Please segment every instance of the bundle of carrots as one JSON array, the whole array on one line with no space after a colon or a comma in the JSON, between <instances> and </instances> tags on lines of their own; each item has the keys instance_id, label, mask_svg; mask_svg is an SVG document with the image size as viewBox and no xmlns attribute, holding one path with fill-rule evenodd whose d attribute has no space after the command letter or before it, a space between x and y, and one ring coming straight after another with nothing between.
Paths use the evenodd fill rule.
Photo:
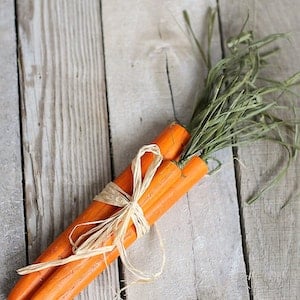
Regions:
<instances>
[{"instance_id":1,"label":"bundle of carrots","mask_svg":"<svg viewBox=\"0 0 300 300\"><path fill-rule=\"evenodd\" d=\"M204 87L198 98L190 123L185 127L175 123L168 126L153 142L159 147L163 160L146 190L139 198L138 202L149 225L154 223L197 182L208 172L207 162L213 158L213 152L227 147L238 146L262 139L272 141L282 145L288 152L287 166L278 172L275 178L256 196L249 200L254 201L283 175L299 148L298 141L298 122L293 114L290 120L283 120L280 116L280 111L289 108L279 104L279 98L275 98L276 93L288 94L293 86L299 83L300 74L298 73L281 82L263 78L260 71L267 65L269 56L274 52L263 48L279 38L284 38L284 35L271 35L259 40L254 39L252 32L243 30L235 37L228 41L229 55L212 66L209 52L216 11L210 10L209 15L207 50L203 49L191 28L188 15L184 13L188 30L208 69ZM65 264L32 270L28 268L19 270L23 275L9 295L9 299L72 299L120 255L119 248L115 248L103 255L93 255ZM42 264L71 256L74 250L69 238L76 240L83 236L83 243L87 238L84 234L95 228L99 220L105 220L120 211L118 207L94 200L90 205L45 251L33 264L33 268ZM113 181L123 192L131 195L134 189L132 169L129 167ZM134 222L129 222L122 242L126 249L137 239L137 230ZM142 177L145 175L154 158L150 152L142 156L141 167ZM104 242L100 243L99 247L112 245L114 240L114 229ZM294 114L296 110L293 105L290 110Z\"/></svg>"}]
</instances>

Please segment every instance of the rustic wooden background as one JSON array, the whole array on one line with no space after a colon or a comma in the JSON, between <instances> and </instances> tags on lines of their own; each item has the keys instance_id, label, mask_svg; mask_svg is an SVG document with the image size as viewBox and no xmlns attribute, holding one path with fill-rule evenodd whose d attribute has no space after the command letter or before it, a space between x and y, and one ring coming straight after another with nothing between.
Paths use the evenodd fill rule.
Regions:
<instances>
[{"instance_id":1,"label":"rustic wooden background","mask_svg":"<svg viewBox=\"0 0 300 300\"><path fill-rule=\"evenodd\" d=\"M192 107L195 88L202 80L205 73L195 58L185 34L182 10L187 9L198 37L203 38L205 30L205 17L208 6L219 7L220 16L213 43L214 60L220 58L225 50L222 44L229 36L238 32L249 11L249 26L260 36L275 32L291 32L290 41L283 41L279 60L275 61L271 71L280 78L300 70L300 2L296 0L218 0L176 0L170 1L148 0L51 0L47 1L29 0L0 0L0 229L1 240L0 261L0 296L3 300L17 279L16 269L35 259L38 255L87 205L98 191L128 164L140 146L148 142L175 118L184 123L188 120ZM205 179L189 192L158 224L165 243L167 260L164 273L159 280L147 285L134 285L127 290L127 299L300 299L299 244L299 195L300 160L291 168L285 180L253 205L246 205L245 200L275 169L284 156L280 149L268 144L259 144L239 150L241 166L234 163L231 148L217 154L225 162L222 170L216 175ZM121 282L130 282L130 276L115 264L80 294L79 299L112 299ZM130 249L130 254L140 268L151 269L159 260L159 247L154 234L150 233Z\"/></svg>"}]
</instances>

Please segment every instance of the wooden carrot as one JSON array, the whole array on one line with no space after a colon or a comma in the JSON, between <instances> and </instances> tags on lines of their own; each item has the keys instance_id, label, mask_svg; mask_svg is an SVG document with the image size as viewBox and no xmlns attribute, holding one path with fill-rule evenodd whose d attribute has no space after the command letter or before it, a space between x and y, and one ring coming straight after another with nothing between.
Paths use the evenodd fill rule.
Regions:
<instances>
[{"instance_id":1,"label":"wooden carrot","mask_svg":"<svg viewBox=\"0 0 300 300\"><path fill-rule=\"evenodd\" d=\"M207 173L207 166L205 162L198 157L193 157L182 170L173 163L169 162L164 162L157 172L145 194L141 198L139 202L150 225L154 223L179 199L197 182ZM59 267L37 291L32 297L32 299L40 300L49 297L49 299L72 299L104 270L107 264L111 264L119 255L119 251L116 249L106 254L106 263L102 255L73 262L63 266ZM132 244L137 239L135 228L133 224L128 228L124 243L126 248ZM111 244L113 238L109 238L106 244Z\"/></svg>"},{"instance_id":2,"label":"wooden carrot","mask_svg":"<svg viewBox=\"0 0 300 300\"><path fill-rule=\"evenodd\" d=\"M85 211L62 233L58 237L42 254L35 262L36 263L50 261L69 256L73 252L69 241L69 236L72 230L76 225L88 222L106 218L112 215L118 208L98 201L93 201ZM189 138L188 132L180 125L173 123L166 128L153 142L159 146L162 154L165 159L171 160L178 157ZM25 275L19 280L14 288L9 295L9 299L19 300L20 299L29 299L31 296L55 270L57 267L52 267L40 271ZM125 191L130 194L132 191L132 176L130 166L125 169L122 174L113 181ZM142 159L142 171L144 174L152 161L153 157L151 153L146 153ZM72 237L76 239L85 232L86 232L94 226L82 226L77 228Z\"/></svg>"}]
</instances>

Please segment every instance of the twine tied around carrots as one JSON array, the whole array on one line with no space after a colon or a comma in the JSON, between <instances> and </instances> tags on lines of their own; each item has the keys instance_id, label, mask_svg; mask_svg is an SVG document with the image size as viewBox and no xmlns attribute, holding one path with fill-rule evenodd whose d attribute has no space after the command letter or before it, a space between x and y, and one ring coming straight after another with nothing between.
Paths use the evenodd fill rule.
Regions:
<instances>
[{"instance_id":1,"label":"twine tied around carrots","mask_svg":"<svg viewBox=\"0 0 300 300\"><path fill-rule=\"evenodd\" d=\"M32 264L17 270L18 274L23 275L42 270L46 268L63 265L73 261L108 253L117 248L123 263L128 270L137 277L138 281L151 281L161 275L164 266L165 258L164 252L160 270L156 274L149 275L135 268L130 261L123 243L124 243L125 236L131 220L136 227L137 238L139 238L148 232L150 227L138 202L140 198L149 186L155 174L163 159L158 145L154 144L142 146L133 160L131 166L133 177L133 191L132 196L129 195L113 182L108 183L101 193L93 199L122 208L108 219L79 224L74 227L69 236L69 240L72 247L73 254L65 258L60 259L47 262ZM154 158L146 172L144 178L142 177L141 158L147 152L153 153ZM72 235L78 226L93 225L97 225L82 235L75 241L72 239ZM114 241L109 245L104 244L111 235ZM163 249L162 241L159 235L161 249Z\"/></svg>"}]
</instances>

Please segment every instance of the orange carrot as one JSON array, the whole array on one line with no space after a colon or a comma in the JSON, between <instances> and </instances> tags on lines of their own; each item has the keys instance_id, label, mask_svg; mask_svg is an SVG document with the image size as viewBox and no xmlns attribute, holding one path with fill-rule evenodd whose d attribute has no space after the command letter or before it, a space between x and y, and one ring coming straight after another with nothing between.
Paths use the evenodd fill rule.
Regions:
<instances>
[{"instance_id":1,"label":"orange carrot","mask_svg":"<svg viewBox=\"0 0 300 300\"><path fill-rule=\"evenodd\" d=\"M158 170L149 187L145 193L141 198L139 202L150 225L154 223L179 199L197 182L207 173L207 166L204 161L197 157L193 157L181 171L174 163L168 162L164 162ZM52 299L72 299L106 268L106 264L111 264L118 256L120 252L116 249L106 254L106 263L103 256L98 256L80 260L59 267L37 291L32 298L37 300L46 299L46 296ZM134 225L130 224L123 244L126 248L132 244L136 239L136 233ZM112 237L107 240L108 246L112 241Z\"/></svg>"},{"instance_id":2,"label":"orange carrot","mask_svg":"<svg viewBox=\"0 0 300 300\"><path fill-rule=\"evenodd\" d=\"M93 201L87 209L62 233L58 237L42 254L34 263L45 262L69 256L73 252L68 238L72 230L76 225L88 222L107 218L117 211L117 207L102 203L98 201ZM162 154L165 159L169 160L176 159L189 139L189 133L181 126L175 123L168 126L153 142L159 146ZM31 298L31 296L55 270L58 267L52 267L47 269L46 269L23 276L17 283L9 295L8 299L18 300ZM132 175L130 165L114 181L121 188L128 193L132 193ZM142 173L144 174L153 159L153 155L150 153L146 153L142 159ZM75 239L94 226L79 226L72 236Z\"/></svg>"}]
</instances>

